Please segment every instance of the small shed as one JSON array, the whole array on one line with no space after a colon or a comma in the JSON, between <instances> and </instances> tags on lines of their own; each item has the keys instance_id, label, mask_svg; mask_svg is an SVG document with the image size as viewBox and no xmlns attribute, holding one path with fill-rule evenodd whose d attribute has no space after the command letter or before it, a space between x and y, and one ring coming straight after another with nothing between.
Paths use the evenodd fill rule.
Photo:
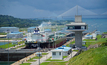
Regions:
<instances>
[{"instance_id":1,"label":"small shed","mask_svg":"<svg viewBox=\"0 0 107 65\"><path fill-rule=\"evenodd\" d=\"M63 58L63 53L62 55L63 51L62 49L57 49L59 50L51 50L52 54L52 59L58 59L62 60Z\"/></svg>"},{"instance_id":2,"label":"small shed","mask_svg":"<svg viewBox=\"0 0 107 65\"><path fill-rule=\"evenodd\" d=\"M6 32L4 33L11 32L19 32L19 28L17 27L0 27L0 32Z\"/></svg>"},{"instance_id":3,"label":"small shed","mask_svg":"<svg viewBox=\"0 0 107 65\"><path fill-rule=\"evenodd\" d=\"M13 45L16 44L18 44L18 41L16 40L12 41L11 41Z\"/></svg>"},{"instance_id":4,"label":"small shed","mask_svg":"<svg viewBox=\"0 0 107 65\"><path fill-rule=\"evenodd\" d=\"M92 35L94 39L96 38L97 34L95 33L92 34Z\"/></svg>"},{"instance_id":5,"label":"small shed","mask_svg":"<svg viewBox=\"0 0 107 65\"><path fill-rule=\"evenodd\" d=\"M97 30L97 31L94 32L98 35L99 33L100 35L100 31Z\"/></svg>"},{"instance_id":6,"label":"small shed","mask_svg":"<svg viewBox=\"0 0 107 65\"><path fill-rule=\"evenodd\" d=\"M85 39L93 39L93 36L91 35L87 35L86 34Z\"/></svg>"},{"instance_id":7,"label":"small shed","mask_svg":"<svg viewBox=\"0 0 107 65\"><path fill-rule=\"evenodd\" d=\"M35 31L33 30L37 27L29 27L27 30L28 33L31 33Z\"/></svg>"},{"instance_id":8,"label":"small shed","mask_svg":"<svg viewBox=\"0 0 107 65\"><path fill-rule=\"evenodd\" d=\"M67 47L63 46L65 47L59 47L51 51L52 53L52 59L63 59L63 56L68 56L72 51L71 52L71 47Z\"/></svg>"},{"instance_id":9,"label":"small shed","mask_svg":"<svg viewBox=\"0 0 107 65\"><path fill-rule=\"evenodd\" d=\"M5 38L22 38L23 37L23 33L21 32L12 32L6 35L8 36Z\"/></svg>"}]
</instances>

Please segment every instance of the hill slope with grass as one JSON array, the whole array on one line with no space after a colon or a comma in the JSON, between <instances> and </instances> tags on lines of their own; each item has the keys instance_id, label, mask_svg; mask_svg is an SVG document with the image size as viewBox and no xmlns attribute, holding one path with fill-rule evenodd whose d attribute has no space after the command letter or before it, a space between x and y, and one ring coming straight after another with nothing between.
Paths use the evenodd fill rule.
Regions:
<instances>
[{"instance_id":1,"label":"hill slope with grass","mask_svg":"<svg viewBox=\"0 0 107 65\"><path fill-rule=\"evenodd\" d=\"M79 55L74 57L67 62L68 64L69 65L107 65L107 46L103 47L95 48L94 50L94 48L84 52Z\"/></svg>"},{"instance_id":2,"label":"hill slope with grass","mask_svg":"<svg viewBox=\"0 0 107 65\"><path fill-rule=\"evenodd\" d=\"M107 38L101 38L101 35L98 35L97 38L96 42L95 40L86 40L84 41L95 41L90 43L88 42L87 42L88 44L87 48L90 44L91 45L98 44L100 46L98 48L94 48L94 47L84 52L83 52L77 56L74 57L67 62L68 65L107 65Z\"/></svg>"}]
</instances>

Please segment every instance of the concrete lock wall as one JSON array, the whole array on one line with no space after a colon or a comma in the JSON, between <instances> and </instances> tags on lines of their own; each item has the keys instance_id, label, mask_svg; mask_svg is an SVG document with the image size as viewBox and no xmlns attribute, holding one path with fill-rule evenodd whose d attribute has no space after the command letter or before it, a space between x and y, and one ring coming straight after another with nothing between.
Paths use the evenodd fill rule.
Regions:
<instances>
[{"instance_id":1,"label":"concrete lock wall","mask_svg":"<svg viewBox=\"0 0 107 65\"><path fill-rule=\"evenodd\" d=\"M25 62L28 62L26 61L36 56L35 54L37 53L34 53L26 57L21 59L21 60L14 62L16 63L10 64L13 65L19 65Z\"/></svg>"},{"instance_id":2,"label":"concrete lock wall","mask_svg":"<svg viewBox=\"0 0 107 65\"><path fill-rule=\"evenodd\" d=\"M9 61L16 61L21 59L31 54L32 53L9 53ZM8 53L0 53L0 61L8 61Z\"/></svg>"}]
</instances>

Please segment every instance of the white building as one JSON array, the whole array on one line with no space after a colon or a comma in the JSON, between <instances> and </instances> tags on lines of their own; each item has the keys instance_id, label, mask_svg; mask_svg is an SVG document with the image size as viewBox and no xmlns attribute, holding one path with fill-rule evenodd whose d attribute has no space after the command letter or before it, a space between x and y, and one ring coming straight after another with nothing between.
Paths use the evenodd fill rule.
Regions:
<instances>
[{"instance_id":1,"label":"white building","mask_svg":"<svg viewBox=\"0 0 107 65\"><path fill-rule=\"evenodd\" d=\"M27 30L28 33L31 33L35 31L33 30L37 27L29 27Z\"/></svg>"},{"instance_id":2,"label":"white building","mask_svg":"<svg viewBox=\"0 0 107 65\"><path fill-rule=\"evenodd\" d=\"M23 33L21 32L15 32L7 34L7 37L5 38L22 38L23 37Z\"/></svg>"},{"instance_id":3,"label":"white building","mask_svg":"<svg viewBox=\"0 0 107 65\"><path fill-rule=\"evenodd\" d=\"M8 31L11 32L19 32L19 28L17 27L0 27L0 32L4 32L7 33Z\"/></svg>"},{"instance_id":4,"label":"white building","mask_svg":"<svg viewBox=\"0 0 107 65\"><path fill-rule=\"evenodd\" d=\"M97 35L98 34L94 33L92 35L94 40L97 36Z\"/></svg>"},{"instance_id":5,"label":"white building","mask_svg":"<svg viewBox=\"0 0 107 65\"><path fill-rule=\"evenodd\" d=\"M101 31L95 31L95 32L97 35L102 33L99 32Z\"/></svg>"},{"instance_id":6,"label":"white building","mask_svg":"<svg viewBox=\"0 0 107 65\"><path fill-rule=\"evenodd\" d=\"M71 47L59 47L53 50L51 50L52 54L52 59L58 59L62 60L63 58L63 56L68 56L72 51L71 52Z\"/></svg>"},{"instance_id":7,"label":"white building","mask_svg":"<svg viewBox=\"0 0 107 65\"><path fill-rule=\"evenodd\" d=\"M85 39L93 39L93 36L91 35L85 35Z\"/></svg>"}]
</instances>

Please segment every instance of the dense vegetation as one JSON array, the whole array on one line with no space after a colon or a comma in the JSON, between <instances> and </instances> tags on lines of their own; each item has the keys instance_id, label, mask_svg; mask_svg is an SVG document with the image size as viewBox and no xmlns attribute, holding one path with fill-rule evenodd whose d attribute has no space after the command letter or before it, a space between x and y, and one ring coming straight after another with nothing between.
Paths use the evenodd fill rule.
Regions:
<instances>
[{"instance_id":1,"label":"dense vegetation","mask_svg":"<svg viewBox=\"0 0 107 65\"><path fill-rule=\"evenodd\" d=\"M47 22L51 21L52 23L52 25L57 25L55 24L59 25L63 25L63 24L71 22L71 20L66 21L64 20L57 20L43 19L25 19L15 18L12 16L4 15L0 15L0 27L15 27L24 28L29 27L36 26L40 25L43 21Z\"/></svg>"},{"instance_id":2,"label":"dense vegetation","mask_svg":"<svg viewBox=\"0 0 107 65\"><path fill-rule=\"evenodd\" d=\"M0 15L0 24L1 22L0 27L15 27L24 28L34 26L40 25L42 22L42 20L38 20L30 19L25 19L15 18L11 16L5 15ZM46 21L46 20L45 19L45 21Z\"/></svg>"}]
</instances>

